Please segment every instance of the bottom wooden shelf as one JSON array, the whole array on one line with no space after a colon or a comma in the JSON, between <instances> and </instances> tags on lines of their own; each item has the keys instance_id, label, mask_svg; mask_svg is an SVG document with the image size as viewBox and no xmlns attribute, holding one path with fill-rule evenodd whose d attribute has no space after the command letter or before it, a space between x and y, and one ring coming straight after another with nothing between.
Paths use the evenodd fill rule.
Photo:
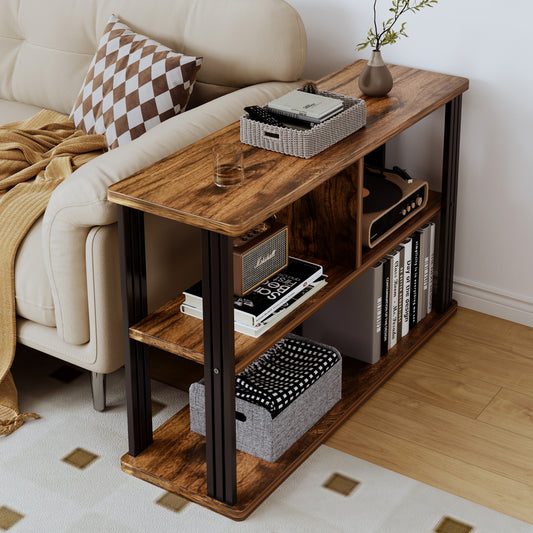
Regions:
<instances>
[{"instance_id":1,"label":"bottom wooden shelf","mask_svg":"<svg viewBox=\"0 0 533 533\"><path fill-rule=\"evenodd\" d=\"M128 473L236 520L243 520L283 482L323 441L406 361L410 355L430 337L458 309L455 301L443 315L433 312L422 321L385 356L376 365L369 365L347 357L343 358L343 389L342 398L335 407L322 418L275 463L269 463L237 450L237 503L232 507L207 496L205 454L205 438L189 431L189 407L184 408L154 432L154 442L136 457L127 454L122 457L122 469Z\"/></svg>"}]
</instances>

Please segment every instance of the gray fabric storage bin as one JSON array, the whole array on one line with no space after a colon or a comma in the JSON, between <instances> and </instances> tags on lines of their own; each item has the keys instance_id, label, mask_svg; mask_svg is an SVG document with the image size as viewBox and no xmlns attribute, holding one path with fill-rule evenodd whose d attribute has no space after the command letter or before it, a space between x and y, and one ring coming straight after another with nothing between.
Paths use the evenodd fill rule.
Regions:
<instances>
[{"instance_id":1,"label":"gray fabric storage bin","mask_svg":"<svg viewBox=\"0 0 533 533\"><path fill-rule=\"evenodd\" d=\"M329 370L285 408L274 419L266 408L239 398L235 398L236 410L236 448L269 462L274 462L303 435L340 400L342 383L342 359L337 349L327 346L338 354L338 360ZM191 385L189 391L191 430L205 436L205 388L202 380ZM320 344L307 339L303 339L312 344Z\"/></svg>"}]
</instances>

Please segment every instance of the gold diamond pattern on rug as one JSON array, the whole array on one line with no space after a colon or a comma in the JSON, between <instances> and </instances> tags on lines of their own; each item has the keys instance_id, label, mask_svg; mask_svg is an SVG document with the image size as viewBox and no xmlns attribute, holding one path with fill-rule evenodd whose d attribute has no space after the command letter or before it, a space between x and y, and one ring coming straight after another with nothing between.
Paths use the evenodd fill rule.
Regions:
<instances>
[{"instance_id":1,"label":"gold diamond pattern on rug","mask_svg":"<svg viewBox=\"0 0 533 533\"><path fill-rule=\"evenodd\" d=\"M5 506L1 506L0 509L0 530L7 531L25 516Z\"/></svg>"},{"instance_id":2,"label":"gold diamond pattern on rug","mask_svg":"<svg viewBox=\"0 0 533 533\"><path fill-rule=\"evenodd\" d=\"M81 448L77 448L61 460L79 469L83 469L85 468L99 457L99 456Z\"/></svg>"},{"instance_id":3,"label":"gold diamond pattern on rug","mask_svg":"<svg viewBox=\"0 0 533 533\"><path fill-rule=\"evenodd\" d=\"M58 380L64 383L69 383L84 373L84 372L79 369L69 365L63 365L50 374L50 378L51 377Z\"/></svg>"},{"instance_id":4,"label":"gold diamond pattern on rug","mask_svg":"<svg viewBox=\"0 0 533 533\"><path fill-rule=\"evenodd\" d=\"M157 500L156 504L160 505L176 513L180 512L187 504L188 506L189 501L182 497L178 495L168 492L167 492Z\"/></svg>"},{"instance_id":5,"label":"gold diamond pattern on rug","mask_svg":"<svg viewBox=\"0 0 533 533\"><path fill-rule=\"evenodd\" d=\"M333 473L330 477L322 486L340 494L346 496L350 495L355 488L360 484L360 482L348 477L338 473Z\"/></svg>"},{"instance_id":6,"label":"gold diamond pattern on rug","mask_svg":"<svg viewBox=\"0 0 533 533\"><path fill-rule=\"evenodd\" d=\"M151 404L151 408L152 416L156 415L166 407L166 405L162 403L152 399Z\"/></svg>"},{"instance_id":7,"label":"gold diamond pattern on rug","mask_svg":"<svg viewBox=\"0 0 533 533\"><path fill-rule=\"evenodd\" d=\"M464 523L446 516L441 519L441 520L437 526L434 530L435 533L470 533L474 531L473 526L468 525Z\"/></svg>"}]
</instances>

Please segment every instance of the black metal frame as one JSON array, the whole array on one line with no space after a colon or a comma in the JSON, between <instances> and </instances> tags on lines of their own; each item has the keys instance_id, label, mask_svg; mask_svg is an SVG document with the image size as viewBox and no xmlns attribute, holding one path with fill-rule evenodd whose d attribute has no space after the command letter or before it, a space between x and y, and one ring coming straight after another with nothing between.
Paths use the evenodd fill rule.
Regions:
<instances>
[{"instance_id":1,"label":"black metal frame","mask_svg":"<svg viewBox=\"0 0 533 533\"><path fill-rule=\"evenodd\" d=\"M129 338L129 328L147 315L146 267L144 225L144 212L118 205L119 246L120 258L122 302L123 312L123 333L125 357L128 433L129 454L135 456L153 442L152 429L150 366L148 347L142 343Z\"/></svg>"},{"instance_id":2,"label":"black metal frame","mask_svg":"<svg viewBox=\"0 0 533 533\"><path fill-rule=\"evenodd\" d=\"M236 449L235 398L234 318L233 299L233 271L232 238L202 229L202 267L204 354L204 369L206 412L206 443L207 489L208 495L230 505L236 503Z\"/></svg>"},{"instance_id":3,"label":"black metal frame","mask_svg":"<svg viewBox=\"0 0 533 533\"><path fill-rule=\"evenodd\" d=\"M452 304L453 280L455 242L458 172L460 141L462 94L446 104L445 113L445 119L443 155L441 208L439 246L438 281L435 304L437 312L442 313Z\"/></svg>"}]
</instances>

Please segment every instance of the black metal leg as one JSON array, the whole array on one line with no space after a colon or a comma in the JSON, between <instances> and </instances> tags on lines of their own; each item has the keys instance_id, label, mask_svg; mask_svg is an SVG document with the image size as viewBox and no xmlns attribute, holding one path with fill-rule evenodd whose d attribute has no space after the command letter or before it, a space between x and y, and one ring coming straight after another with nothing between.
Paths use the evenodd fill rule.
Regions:
<instances>
[{"instance_id":1,"label":"black metal leg","mask_svg":"<svg viewBox=\"0 0 533 533\"><path fill-rule=\"evenodd\" d=\"M204 350L204 373L206 397L206 445L207 487L208 495L229 505L236 504L236 463L235 392L234 326L233 307L233 275L232 238L203 229L202 234L202 263Z\"/></svg>"},{"instance_id":2,"label":"black metal leg","mask_svg":"<svg viewBox=\"0 0 533 533\"><path fill-rule=\"evenodd\" d=\"M439 262L438 269L439 279L436 297L436 305L437 311L442 313L450 306L452 301L456 216L459 153L460 139L462 94L446 104L442 180L441 219L439 242Z\"/></svg>"},{"instance_id":3,"label":"black metal leg","mask_svg":"<svg viewBox=\"0 0 533 533\"><path fill-rule=\"evenodd\" d=\"M133 456L137 455L152 442L151 393L149 354L147 346L129 338L129 327L147 315L146 272L144 228L144 217L143 212L118 205L119 240L123 318L123 328L125 355L126 387L127 398L129 454Z\"/></svg>"},{"instance_id":4,"label":"black metal leg","mask_svg":"<svg viewBox=\"0 0 533 533\"><path fill-rule=\"evenodd\" d=\"M365 164L375 167L380 168L385 168L386 164L386 142L368 154L364 159Z\"/></svg>"}]
</instances>

